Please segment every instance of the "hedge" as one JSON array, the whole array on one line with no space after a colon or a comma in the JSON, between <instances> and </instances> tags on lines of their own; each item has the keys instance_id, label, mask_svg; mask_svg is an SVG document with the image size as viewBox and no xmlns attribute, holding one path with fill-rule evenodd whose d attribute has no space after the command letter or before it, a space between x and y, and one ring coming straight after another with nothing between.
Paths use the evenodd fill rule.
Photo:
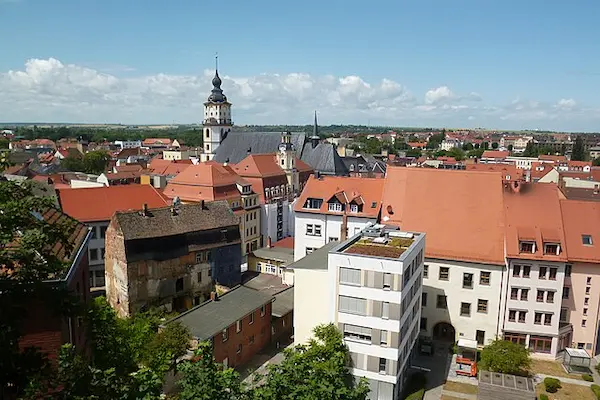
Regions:
<instances>
[{"instance_id":1,"label":"hedge","mask_svg":"<svg viewBox=\"0 0 600 400\"><path fill-rule=\"evenodd\" d=\"M548 395L544 394L540 394L539 396L539 400L549 400Z\"/></svg>"},{"instance_id":2,"label":"hedge","mask_svg":"<svg viewBox=\"0 0 600 400\"><path fill-rule=\"evenodd\" d=\"M587 374L583 374L582 377L582 379L589 382L593 382L594 380L592 376L593 375Z\"/></svg>"},{"instance_id":3,"label":"hedge","mask_svg":"<svg viewBox=\"0 0 600 400\"><path fill-rule=\"evenodd\" d=\"M595 384L592 384L591 386L591 390L592 390L596 397L596 398L600 400L600 386Z\"/></svg>"},{"instance_id":4,"label":"hedge","mask_svg":"<svg viewBox=\"0 0 600 400\"><path fill-rule=\"evenodd\" d=\"M544 379L544 381L545 391L549 393L556 393L561 386L560 380L553 378L548 377Z\"/></svg>"}]
</instances>

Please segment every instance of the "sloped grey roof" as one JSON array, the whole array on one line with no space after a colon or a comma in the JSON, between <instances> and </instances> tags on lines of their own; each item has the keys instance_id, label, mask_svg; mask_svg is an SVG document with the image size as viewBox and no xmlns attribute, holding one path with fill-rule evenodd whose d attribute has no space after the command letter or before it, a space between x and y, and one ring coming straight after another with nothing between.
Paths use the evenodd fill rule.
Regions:
<instances>
[{"instance_id":1,"label":"sloped grey roof","mask_svg":"<svg viewBox=\"0 0 600 400\"><path fill-rule=\"evenodd\" d=\"M281 132L234 132L229 132L217 149L214 160L222 163L224 162L237 163L244 159L248 154L249 149L251 154L255 154L274 153L278 151L278 147L281 142ZM291 140L297 155L300 155L305 143L306 135L304 132L291 132Z\"/></svg>"},{"instance_id":2,"label":"sloped grey roof","mask_svg":"<svg viewBox=\"0 0 600 400\"><path fill-rule=\"evenodd\" d=\"M292 311L294 307L294 287L292 286L274 295L275 299L272 305L272 316L280 318Z\"/></svg>"},{"instance_id":3,"label":"sloped grey roof","mask_svg":"<svg viewBox=\"0 0 600 400\"><path fill-rule=\"evenodd\" d=\"M320 172L320 173L332 175L347 175L348 171L337 151L334 145L330 143L320 143L315 147L313 148L311 143L307 142L304 146L301 159L308 164L315 170Z\"/></svg>"},{"instance_id":4,"label":"sloped grey roof","mask_svg":"<svg viewBox=\"0 0 600 400\"><path fill-rule=\"evenodd\" d=\"M210 300L185 312L165 323L164 325L174 322L180 322L185 326L189 328L191 335L201 341L207 340L220 333L226 328L273 300L273 296L268 295L252 289L243 286L239 286L232 289L219 297L217 301Z\"/></svg>"}]
</instances>

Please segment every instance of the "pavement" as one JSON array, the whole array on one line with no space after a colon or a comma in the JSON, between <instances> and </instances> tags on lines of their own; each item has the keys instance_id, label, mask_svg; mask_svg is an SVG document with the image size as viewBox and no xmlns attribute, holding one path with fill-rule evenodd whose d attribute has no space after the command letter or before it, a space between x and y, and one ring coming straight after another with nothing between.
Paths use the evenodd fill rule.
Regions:
<instances>
[{"instance_id":1,"label":"pavement","mask_svg":"<svg viewBox=\"0 0 600 400\"><path fill-rule=\"evenodd\" d=\"M424 400L440 400L443 390L443 386L447 379L449 369L452 356L449 352L449 343L439 342L434 342L434 354L430 356L428 355L419 355L413 360L412 365L418 367L417 369L421 369L426 373L427 381L426 390Z\"/></svg>"},{"instance_id":2,"label":"pavement","mask_svg":"<svg viewBox=\"0 0 600 400\"><path fill-rule=\"evenodd\" d=\"M269 365L278 364L283 361L284 357L283 351L288 347L292 346L292 344L287 346L278 348L274 346L272 346L258 354L245 366L243 371L240 373L240 377L244 383L251 385L253 383L255 374L265 375Z\"/></svg>"}]
</instances>

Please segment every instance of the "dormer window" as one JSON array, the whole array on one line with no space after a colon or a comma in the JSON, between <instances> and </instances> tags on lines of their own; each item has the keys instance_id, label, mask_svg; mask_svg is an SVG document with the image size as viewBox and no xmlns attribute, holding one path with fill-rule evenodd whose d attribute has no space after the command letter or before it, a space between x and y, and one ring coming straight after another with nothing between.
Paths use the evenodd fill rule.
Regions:
<instances>
[{"instance_id":1,"label":"dormer window","mask_svg":"<svg viewBox=\"0 0 600 400\"><path fill-rule=\"evenodd\" d=\"M355 204L351 204L350 207L350 212L353 213L358 213L359 211L359 206Z\"/></svg>"},{"instance_id":2,"label":"dormer window","mask_svg":"<svg viewBox=\"0 0 600 400\"><path fill-rule=\"evenodd\" d=\"M305 203L303 208L310 209L320 209L322 205L323 201L322 199L310 198L308 198Z\"/></svg>"},{"instance_id":3,"label":"dormer window","mask_svg":"<svg viewBox=\"0 0 600 400\"><path fill-rule=\"evenodd\" d=\"M519 244L519 252L522 253L534 253L535 251L535 242L531 241L520 241Z\"/></svg>"},{"instance_id":4,"label":"dormer window","mask_svg":"<svg viewBox=\"0 0 600 400\"><path fill-rule=\"evenodd\" d=\"M328 210L334 212L342 212L343 210L343 205L340 203L334 202L330 202L332 203L328 203Z\"/></svg>"},{"instance_id":5,"label":"dormer window","mask_svg":"<svg viewBox=\"0 0 600 400\"><path fill-rule=\"evenodd\" d=\"M592 236L590 235L585 234L583 235L582 236L582 244L588 246L589 246L593 245Z\"/></svg>"},{"instance_id":6,"label":"dormer window","mask_svg":"<svg viewBox=\"0 0 600 400\"><path fill-rule=\"evenodd\" d=\"M559 255L560 253L560 244L556 243L544 243L544 254L547 255Z\"/></svg>"}]
</instances>

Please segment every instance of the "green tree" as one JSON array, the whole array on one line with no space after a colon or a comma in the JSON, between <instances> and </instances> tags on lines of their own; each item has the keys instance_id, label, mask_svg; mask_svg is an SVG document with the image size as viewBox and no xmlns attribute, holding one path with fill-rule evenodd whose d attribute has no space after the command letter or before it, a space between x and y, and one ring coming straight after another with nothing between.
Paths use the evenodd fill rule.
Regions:
<instances>
[{"instance_id":1,"label":"green tree","mask_svg":"<svg viewBox=\"0 0 600 400\"><path fill-rule=\"evenodd\" d=\"M154 337L147 347L147 350L144 356L144 363L152 369L156 369L160 368L165 358L170 359L174 362L178 358L186 354L191 337L189 329L180 323L176 322L167 325L160 331Z\"/></svg>"},{"instance_id":2,"label":"green tree","mask_svg":"<svg viewBox=\"0 0 600 400\"><path fill-rule=\"evenodd\" d=\"M537 157L538 155L537 150L535 149L532 141L529 141L527 144L525 149L523 153L522 152L523 157Z\"/></svg>"},{"instance_id":3,"label":"green tree","mask_svg":"<svg viewBox=\"0 0 600 400\"><path fill-rule=\"evenodd\" d=\"M284 359L279 365L270 365L267 375L263 377L265 383L255 389L253 394L255 399L270 400L297 400L320 399L343 400L365 400L369 391L369 386L365 379L358 381L351 374L348 368L351 363L348 350L343 342L341 333L333 324L317 326L314 330L314 338L306 345L300 345L284 351Z\"/></svg>"},{"instance_id":4,"label":"green tree","mask_svg":"<svg viewBox=\"0 0 600 400\"><path fill-rule=\"evenodd\" d=\"M485 141L483 142L482 142L481 146L484 150L488 150L489 148L489 142Z\"/></svg>"},{"instance_id":5,"label":"green tree","mask_svg":"<svg viewBox=\"0 0 600 400\"><path fill-rule=\"evenodd\" d=\"M433 156L437 158L437 157L441 157L446 156L448 152L445 150L438 150L433 153Z\"/></svg>"},{"instance_id":6,"label":"green tree","mask_svg":"<svg viewBox=\"0 0 600 400\"><path fill-rule=\"evenodd\" d=\"M422 151L418 148L414 148L416 149L411 149L406 151L406 156L409 157L413 157L417 158L421 157L422 153Z\"/></svg>"},{"instance_id":7,"label":"green tree","mask_svg":"<svg viewBox=\"0 0 600 400\"><path fill-rule=\"evenodd\" d=\"M472 143L468 142L462 145L462 149L465 151L468 151L473 150L474 147Z\"/></svg>"},{"instance_id":8,"label":"green tree","mask_svg":"<svg viewBox=\"0 0 600 400\"><path fill-rule=\"evenodd\" d=\"M491 146L494 150L498 149L499 145L497 142L492 142Z\"/></svg>"},{"instance_id":9,"label":"green tree","mask_svg":"<svg viewBox=\"0 0 600 400\"><path fill-rule=\"evenodd\" d=\"M514 147L512 144L509 144L507 148L509 152L512 152Z\"/></svg>"},{"instance_id":10,"label":"green tree","mask_svg":"<svg viewBox=\"0 0 600 400\"><path fill-rule=\"evenodd\" d=\"M474 149L470 151L467 153L467 157L472 158L481 158L482 155L484 151L483 147L478 149Z\"/></svg>"},{"instance_id":11,"label":"green tree","mask_svg":"<svg viewBox=\"0 0 600 400\"><path fill-rule=\"evenodd\" d=\"M593 166L600 166L600 157L595 159L592 162Z\"/></svg>"},{"instance_id":12,"label":"green tree","mask_svg":"<svg viewBox=\"0 0 600 400\"><path fill-rule=\"evenodd\" d=\"M198 347L192 360L185 361L181 363L178 369L182 373L182 377L178 383L181 390L179 394L179 400L238 400L248 398L248 392L242 384L238 373L232 369L224 369L222 365L216 363L213 357L211 345L207 342L202 342Z\"/></svg>"},{"instance_id":13,"label":"green tree","mask_svg":"<svg viewBox=\"0 0 600 400\"><path fill-rule=\"evenodd\" d=\"M45 356L36 348L31 347L22 351L19 347L19 342L22 336L22 321L27 315L27 306L33 302L47 305L50 312L60 315L75 316L79 310L75 301L65 287L53 286L43 282L55 277L67 268L66 259L54 251L55 245L63 247L67 258L73 249L69 239L76 226L75 220L66 220L50 224L40 216L55 205L50 197L34 197L32 190L32 184L28 182L18 184L8 181L0 181L0 253L0 344L0 398L23 395L25 389L43 381L51 374L50 366Z\"/></svg>"},{"instance_id":14,"label":"green tree","mask_svg":"<svg viewBox=\"0 0 600 400\"><path fill-rule=\"evenodd\" d=\"M0 149L8 149L9 147L9 140L5 138L0 137Z\"/></svg>"},{"instance_id":15,"label":"green tree","mask_svg":"<svg viewBox=\"0 0 600 400\"><path fill-rule=\"evenodd\" d=\"M0 151L0 172L4 171L6 169L11 166L11 164L9 158L9 152L7 151Z\"/></svg>"},{"instance_id":16,"label":"green tree","mask_svg":"<svg viewBox=\"0 0 600 400\"><path fill-rule=\"evenodd\" d=\"M529 350L519 344L499 339L496 339L482 350L480 365L482 369L501 373L521 375L529 369L531 362Z\"/></svg>"},{"instance_id":17,"label":"green tree","mask_svg":"<svg viewBox=\"0 0 600 400\"><path fill-rule=\"evenodd\" d=\"M83 163L84 169L86 173L95 174L100 174L105 171L107 166L110 159L109 154L105 151L99 150L89 152L84 155Z\"/></svg>"},{"instance_id":18,"label":"green tree","mask_svg":"<svg viewBox=\"0 0 600 400\"><path fill-rule=\"evenodd\" d=\"M571 160L578 161L584 161L586 157L584 145L582 136L578 135L573 145L572 153L571 156Z\"/></svg>"},{"instance_id":19,"label":"green tree","mask_svg":"<svg viewBox=\"0 0 600 400\"><path fill-rule=\"evenodd\" d=\"M460 161L464 159L465 158L465 154L463 150L462 149L457 147L454 147L448 151L447 155L450 157L454 157L456 161Z\"/></svg>"}]
</instances>

